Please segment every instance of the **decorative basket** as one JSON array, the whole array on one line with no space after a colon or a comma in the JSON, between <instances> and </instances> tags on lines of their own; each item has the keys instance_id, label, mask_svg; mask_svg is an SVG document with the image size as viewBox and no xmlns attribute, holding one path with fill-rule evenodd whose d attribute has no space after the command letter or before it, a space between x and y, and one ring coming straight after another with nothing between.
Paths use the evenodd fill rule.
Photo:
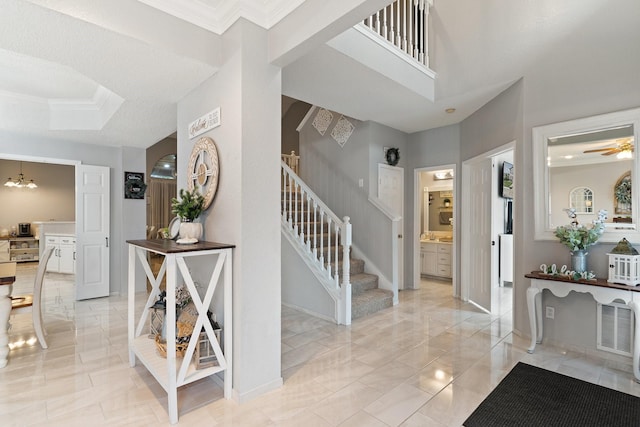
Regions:
<instances>
[{"instance_id":1,"label":"decorative basket","mask_svg":"<svg viewBox=\"0 0 640 427\"><path fill-rule=\"evenodd\" d=\"M176 341L182 341L180 342L176 342L176 357L181 358L185 355L189 342L188 338L184 343L180 338L190 337L193 331L193 325L191 324L178 321L177 324ZM159 353L163 358L167 358L167 345L166 341L162 340L160 334L155 335L155 341L156 347Z\"/></svg>"}]
</instances>

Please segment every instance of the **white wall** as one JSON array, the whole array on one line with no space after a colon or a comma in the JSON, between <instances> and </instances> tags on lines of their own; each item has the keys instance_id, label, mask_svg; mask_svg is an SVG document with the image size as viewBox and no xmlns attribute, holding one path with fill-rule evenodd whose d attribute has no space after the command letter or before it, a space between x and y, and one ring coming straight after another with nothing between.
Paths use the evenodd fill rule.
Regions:
<instances>
[{"instance_id":1,"label":"white wall","mask_svg":"<svg viewBox=\"0 0 640 427\"><path fill-rule=\"evenodd\" d=\"M280 355L281 280L280 261L281 255L279 166L280 162L281 82L280 69L267 63L266 31L241 19L233 25L222 37L223 52L222 65L218 73L206 81L178 103L177 133L178 137L178 188L186 187L186 168L192 148L197 139L188 139L188 124L217 107L221 107L221 126L201 135L211 137L217 145L220 166L218 192L211 206L202 217L206 240L235 244L233 266L234 375L233 388L239 400L246 400L282 385Z\"/></svg>"}]
</instances>

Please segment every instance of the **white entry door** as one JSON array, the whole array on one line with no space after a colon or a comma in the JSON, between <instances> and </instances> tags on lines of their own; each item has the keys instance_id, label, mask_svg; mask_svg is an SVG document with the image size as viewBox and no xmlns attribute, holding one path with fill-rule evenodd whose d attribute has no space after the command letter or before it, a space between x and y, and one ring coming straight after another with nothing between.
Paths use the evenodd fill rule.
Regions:
<instances>
[{"instance_id":1,"label":"white entry door","mask_svg":"<svg viewBox=\"0 0 640 427\"><path fill-rule=\"evenodd\" d=\"M403 241L404 219L403 204L404 200L403 196L404 192L404 170L403 168L382 164L378 164L378 199L380 200L391 209L393 213L401 218L398 224L397 241L398 262L396 267L398 278L398 289L404 289L404 285L403 272L404 268L403 255Z\"/></svg>"},{"instance_id":2,"label":"white entry door","mask_svg":"<svg viewBox=\"0 0 640 427\"><path fill-rule=\"evenodd\" d=\"M463 238L463 250L466 260L461 260L464 271L463 280L468 280L469 286L469 300L486 311L492 312L492 296L491 288L492 242L491 237L492 223L491 219L492 183L492 161L489 157L469 165L467 169L468 174L466 186L470 191L464 197L468 204L463 211L467 213L467 227L468 235Z\"/></svg>"},{"instance_id":3,"label":"white entry door","mask_svg":"<svg viewBox=\"0 0 640 427\"><path fill-rule=\"evenodd\" d=\"M76 259L76 299L79 300L109 296L109 285L110 207L110 172L108 167L84 165L76 165L76 251L78 255Z\"/></svg>"}]
</instances>

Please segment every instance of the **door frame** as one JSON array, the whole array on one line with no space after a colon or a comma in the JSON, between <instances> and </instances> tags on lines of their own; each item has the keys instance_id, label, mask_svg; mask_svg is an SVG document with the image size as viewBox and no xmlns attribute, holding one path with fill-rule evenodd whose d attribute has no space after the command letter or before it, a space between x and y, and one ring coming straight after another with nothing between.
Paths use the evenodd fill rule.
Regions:
<instances>
[{"instance_id":1,"label":"door frame","mask_svg":"<svg viewBox=\"0 0 640 427\"><path fill-rule=\"evenodd\" d=\"M464 218L470 217L471 213L469 200L470 184L468 176L468 170L472 165L480 162L488 158L493 160L493 158L509 151L514 151L514 168L517 170L515 151L516 145L516 140L500 146L462 162L462 176L463 174L461 193L462 205L460 215ZM468 269L461 271L461 292L460 297L465 302L469 301L470 280L472 280L472 272ZM492 278L498 276L499 272L495 271L497 264L497 246L494 246L491 257L491 264ZM461 224L461 236L469 236L469 223ZM461 253L461 265L465 265L465 261L470 255L463 250ZM493 213L486 224L493 230ZM514 240L517 239L515 227L513 231L514 236ZM513 206L515 216L515 210L517 207L515 200ZM512 300L516 293L512 292ZM493 211L494 204L490 203ZM492 280L491 289L493 289L493 278ZM495 170L493 175L495 177Z\"/></svg>"},{"instance_id":2,"label":"door frame","mask_svg":"<svg viewBox=\"0 0 640 427\"><path fill-rule=\"evenodd\" d=\"M0 158L5 160L18 161L23 161L37 163L55 164L59 165L72 166L74 167L74 176L79 166L84 165L82 161L66 159L45 157L26 155L21 155L4 153L0 153ZM75 232L77 237L79 232L77 220L75 222ZM76 255L77 258L83 257L81 251L78 251ZM76 198L77 203L77 186L74 185L74 191ZM73 278L77 280L77 275ZM74 285L76 285L75 281Z\"/></svg>"},{"instance_id":3,"label":"door frame","mask_svg":"<svg viewBox=\"0 0 640 427\"><path fill-rule=\"evenodd\" d=\"M423 188L420 187L420 173L448 169L453 169L453 175L452 184L453 188L453 229L452 233L454 242L451 255L452 269L452 295L455 296L459 295L459 285L457 271L457 257L458 245L456 244L457 228L457 216L458 202L457 204L458 194L457 185L458 179L457 164L444 164L446 165L427 166L414 169L414 193L413 238L412 242L413 250L413 272L412 289L419 289L421 280L420 267L420 211L421 207L420 196L423 192ZM438 187L433 187L436 192Z\"/></svg>"},{"instance_id":4,"label":"door frame","mask_svg":"<svg viewBox=\"0 0 640 427\"><path fill-rule=\"evenodd\" d=\"M397 290L402 290L406 289L404 275L404 229L405 225L404 208L404 168L402 167L379 163L378 166L378 186L376 196L388 208L394 208L380 199L380 194L381 174L383 170L388 170L400 173L400 179L401 191L399 192L401 212L391 212L400 218L398 229L392 229L393 238L392 245L392 260L394 260L392 271L392 282L396 284ZM394 222L392 227L397 227Z\"/></svg>"}]
</instances>

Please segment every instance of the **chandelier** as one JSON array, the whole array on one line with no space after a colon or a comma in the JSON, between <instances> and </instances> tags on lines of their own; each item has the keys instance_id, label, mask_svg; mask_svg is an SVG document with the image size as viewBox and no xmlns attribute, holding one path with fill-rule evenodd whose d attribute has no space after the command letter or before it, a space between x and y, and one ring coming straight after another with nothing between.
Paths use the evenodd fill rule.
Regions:
<instances>
[{"instance_id":1,"label":"chandelier","mask_svg":"<svg viewBox=\"0 0 640 427\"><path fill-rule=\"evenodd\" d=\"M8 178L7 182L3 185L9 187L25 188L33 189L38 188L33 179L32 179L27 182L22 171L22 162L20 162L20 169L19 178L15 181L10 178Z\"/></svg>"}]
</instances>

